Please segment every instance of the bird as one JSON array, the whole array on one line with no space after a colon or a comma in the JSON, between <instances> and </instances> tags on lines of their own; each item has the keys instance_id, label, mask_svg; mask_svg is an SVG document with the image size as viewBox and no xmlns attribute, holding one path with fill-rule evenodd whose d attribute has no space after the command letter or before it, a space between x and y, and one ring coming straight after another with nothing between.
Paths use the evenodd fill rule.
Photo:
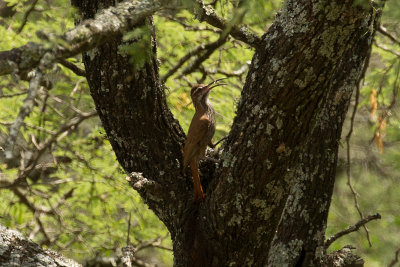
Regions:
<instances>
[{"instance_id":1,"label":"bird","mask_svg":"<svg viewBox=\"0 0 400 267\"><path fill-rule=\"evenodd\" d=\"M187 137L184 146L183 152L184 156L183 165L185 169L189 165L193 176L194 196L194 202L199 202L204 200L205 198L201 184L198 166L199 160L205 157L206 146L215 147L212 140L216 127L215 111L208 98L210 91L217 86L225 85L227 84L218 84L211 86L215 83L226 78L221 79L218 79L212 82L207 85L201 84L196 85L191 88L191 96L195 109L195 113L190 124Z\"/></svg>"}]
</instances>

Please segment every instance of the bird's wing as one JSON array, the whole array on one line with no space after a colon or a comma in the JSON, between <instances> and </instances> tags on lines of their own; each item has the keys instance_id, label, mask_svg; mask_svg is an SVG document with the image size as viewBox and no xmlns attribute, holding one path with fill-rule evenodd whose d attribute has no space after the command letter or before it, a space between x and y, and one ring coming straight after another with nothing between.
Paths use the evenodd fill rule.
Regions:
<instances>
[{"instance_id":1,"label":"bird's wing","mask_svg":"<svg viewBox=\"0 0 400 267\"><path fill-rule=\"evenodd\" d=\"M197 156L197 157L204 153L204 151L207 145L207 138L206 138L209 127L210 120L204 115L198 120L192 120L185 143L184 150L184 168Z\"/></svg>"}]
</instances>

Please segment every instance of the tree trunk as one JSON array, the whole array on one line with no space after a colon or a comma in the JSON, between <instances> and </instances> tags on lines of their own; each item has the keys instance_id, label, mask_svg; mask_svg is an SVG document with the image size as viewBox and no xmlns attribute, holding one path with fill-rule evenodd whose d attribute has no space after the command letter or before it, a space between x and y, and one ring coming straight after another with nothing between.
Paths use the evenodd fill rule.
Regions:
<instances>
[{"instance_id":1,"label":"tree trunk","mask_svg":"<svg viewBox=\"0 0 400 267\"><path fill-rule=\"evenodd\" d=\"M121 165L130 176L130 182L170 231L174 249L174 266L322 266L326 257L324 245L326 223L334 182L338 148L343 123L353 91L358 84L369 57L374 31L381 9L377 7L364 9L344 0L287 0L255 52L231 131L220 156L221 162L217 165L210 162L203 162L202 178L210 181L205 189L207 197L205 202L198 205L192 203L192 188L190 172L182 172L182 148L185 135L167 107L163 87L159 81L156 53L156 40L153 32L151 40L151 59L140 69L132 67L128 56L120 53L118 47L122 44L121 35L114 38L83 56L91 92L107 135ZM92 18L98 9L113 5L113 0L72 0L73 4L79 7L84 19ZM139 25L152 25L150 17Z\"/></svg>"}]
</instances>

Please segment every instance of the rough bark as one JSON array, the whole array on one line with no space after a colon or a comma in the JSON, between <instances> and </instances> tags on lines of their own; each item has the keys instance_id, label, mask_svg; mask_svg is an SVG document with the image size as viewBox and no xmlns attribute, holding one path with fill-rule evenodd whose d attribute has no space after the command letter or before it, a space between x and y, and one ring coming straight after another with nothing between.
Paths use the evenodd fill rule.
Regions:
<instances>
[{"instance_id":1,"label":"rough bark","mask_svg":"<svg viewBox=\"0 0 400 267\"><path fill-rule=\"evenodd\" d=\"M343 122L352 93L359 81L370 51L376 14L372 9L368 10L353 6L352 1L286 1L273 24L263 38L265 46L256 50L229 138L224 150L222 168L217 169L216 177L211 195L201 212L209 218L205 225L214 225L208 230L216 235L215 250L219 258L225 258L224 264L283 266L318 266L322 264L325 252L323 246L325 228L333 188L338 149Z\"/></svg>"},{"instance_id":2,"label":"rough bark","mask_svg":"<svg viewBox=\"0 0 400 267\"><path fill-rule=\"evenodd\" d=\"M173 117L167 106L163 87L159 82L158 69L156 57L156 44L153 33L151 42L152 58L140 69L136 71L129 62L130 57L119 52L118 48L122 43L122 36L115 37L93 50L83 55L90 90L100 117L114 151L121 165L127 173L131 173L128 179L133 187L140 193L149 206L166 225L171 233L172 237L179 231L184 212L190 208L192 196L189 176L183 176L181 168L182 155L181 151L183 146L184 134L178 123ZM72 1L82 12L84 20L93 17L99 7L106 7L115 3L112 1L91 1ZM137 26L152 25L151 17L140 22Z\"/></svg>"},{"instance_id":3,"label":"rough bark","mask_svg":"<svg viewBox=\"0 0 400 267\"><path fill-rule=\"evenodd\" d=\"M325 261L324 266L335 267L363 267L364 265L364 260L362 259L358 256L353 254L351 250L355 248L347 247L345 247L341 249L332 253L328 254Z\"/></svg>"},{"instance_id":4,"label":"rough bark","mask_svg":"<svg viewBox=\"0 0 400 267\"><path fill-rule=\"evenodd\" d=\"M8 267L12 266L27 267L43 266L60 267L77 267L82 265L64 257L53 251L48 250L44 250L38 245L34 243L17 231L8 229L1 225L0 226L0 267Z\"/></svg>"}]
</instances>

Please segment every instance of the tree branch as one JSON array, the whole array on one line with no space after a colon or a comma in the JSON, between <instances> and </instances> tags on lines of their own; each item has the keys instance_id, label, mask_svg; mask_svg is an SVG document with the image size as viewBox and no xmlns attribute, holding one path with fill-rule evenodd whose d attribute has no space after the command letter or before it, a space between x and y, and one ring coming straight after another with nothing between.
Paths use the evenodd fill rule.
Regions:
<instances>
[{"instance_id":1,"label":"tree branch","mask_svg":"<svg viewBox=\"0 0 400 267\"><path fill-rule=\"evenodd\" d=\"M399 57L400 57L400 52L398 52L387 47L383 45L378 43L379 42L374 41L375 46L387 52L391 53L396 56Z\"/></svg>"},{"instance_id":2,"label":"tree branch","mask_svg":"<svg viewBox=\"0 0 400 267\"><path fill-rule=\"evenodd\" d=\"M43 142L38 144L35 157L30 163L27 167L23 168L18 176L14 181L10 183L10 181L3 180L0 186L0 188L13 188L21 185L22 184L26 184L25 178L36 168L36 165L44 151L50 147L53 143L57 141L60 136L65 133L73 130L83 121L98 114L95 110L90 112L84 112L73 118L69 121L60 127L60 129L54 133Z\"/></svg>"},{"instance_id":3,"label":"tree branch","mask_svg":"<svg viewBox=\"0 0 400 267\"><path fill-rule=\"evenodd\" d=\"M229 72L221 69L214 70L216 69L210 69L204 68L204 72L208 74L221 74L227 77L240 77L248 70L250 63L251 62L248 62L240 67L239 69L232 71Z\"/></svg>"},{"instance_id":4,"label":"tree branch","mask_svg":"<svg viewBox=\"0 0 400 267\"><path fill-rule=\"evenodd\" d=\"M400 248L396 250L394 259L392 260L388 267L392 267L396 265L395 264L400 260L398 260L400 253Z\"/></svg>"},{"instance_id":5,"label":"tree branch","mask_svg":"<svg viewBox=\"0 0 400 267\"><path fill-rule=\"evenodd\" d=\"M384 26L380 25L379 26L377 30L378 32L387 37L395 43L399 45L400 45L400 40L396 37L387 31L387 30Z\"/></svg>"},{"instance_id":6,"label":"tree branch","mask_svg":"<svg viewBox=\"0 0 400 267\"><path fill-rule=\"evenodd\" d=\"M65 67L69 69L74 73L79 76L83 76L84 78L86 75L86 74L85 70L82 69L77 66L71 62L63 58L62 58L58 60L59 63Z\"/></svg>"},{"instance_id":7,"label":"tree branch","mask_svg":"<svg viewBox=\"0 0 400 267\"><path fill-rule=\"evenodd\" d=\"M203 44L198 46L179 59L178 63L169 70L161 79L162 82L164 82L171 76L187 61L192 57L201 53L201 51L211 49L212 46L214 46L214 43L208 43L210 44L203 45Z\"/></svg>"},{"instance_id":8,"label":"tree branch","mask_svg":"<svg viewBox=\"0 0 400 267\"><path fill-rule=\"evenodd\" d=\"M202 31L209 31L215 33L219 33L219 35L222 31L221 29L217 28L210 27L206 26L195 26L187 24L183 19L178 18L171 16L165 16L165 18L178 23L182 25L186 31L193 31L197 32Z\"/></svg>"},{"instance_id":9,"label":"tree branch","mask_svg":"<svg viewBox=\"0 0 400 267\"><path fill-rule=\"evenodd\" d=\"M209 6L205 6L202 0L196 0L197 7L196 11L196 16L198 20L202 22L204 21L215 27L216 27L222 30L226 30L227 26L226 20L222 18L217 15L214 9ZM262 41L260 37L250 31L247 27L243 25L239 26L233 25L230 34L233 38L237 39L255 48L256 48L260 45Z\"/></svg>"},{"instance_id":10,"label":"tree branch","mask_svg":"<svg viewBox=\"0 0 400 267\"><path fill-rule=\"evenodd\" d=\"M335 234L327 239L325 243L325 247L326 249L334 242L341 237L350 233L353 232L357 231L363 226L367 223L373 220L380 219L381 219L381 215L378 213L376 214L367 216L358 222L354 225L350 226L346 229Z\"/></svg>"},{"instance_id":11,"label":"tree branch","mask_svg":"<svg viewBox=\"0 0 400 267\"><path fill-rule=\"evenodd\" d=\"M0 95L0 98L12 98L12 97L24 95L28 93L28 91L23 91L25 92L21 92L12 94L4 95Z\"/></svg>"},{"instance_id":12,"label":"tree branch","mask_svg":"<svg viewBox=\"0 0 400 267\"><path fill-rule=\"evenodd\" d=\"M107 9L102 10L96 15L95 19L83 21L82 23L62 36L56 36L65 46L57 46L47 50L43 45L32 43L7 51L0 52L0 76L8 74L26 72L37 66L45 53L50 51L54 55L56 60L70 57L91 49L104 42L114 36L132 28L136 24L155 12L161 8L162 4L168 4L168 1L159 1L155 0L141 1L133 1L127 0Z\"/></svg>"},{"instance_id":13,"label":"tree branch","mask_svg":"<svg viewBox=\"0 0 400 267\"><path fill-rule=\"evenodd\" d=\"M38 266L73 267L82 266L70 259L66 258L51 250L44 250L38 245L27 238L17 231L8 229L1 225L0 226L0 240L2 240L2 252L8 252L1 254L1 263L5 266L19 266L23 267ZM14 256L18 254L18 257Z\"/></svg>"},{"instance_id":14,"label":"tree branch","mask_svg":"<svg viewBox=\"0 0 400 267\"><path fill-rule=\"evenodd\" d=\"M28 18L30 14L34 9L38 1L39 0L34 0L31 5L25 13L20 26L17 30L16 32L19 34L23 29L27 22Z\"/></svg>"},{"instance_id":15,"label":"tree branch","mask_svg":"<svg viewBox=\"0 0 400 267\"><path fill-rule=\"evenodd\" d=\"M213 52L223 45L227 40L228 35L226 34L222 34L218 40L210 44L206 52L202 55L197 58L196 59L192 64L183 70L181 75L179 76L181 77L189 74L196 70L201 64L211 56Z\"/></svg>"}]
</instances>

